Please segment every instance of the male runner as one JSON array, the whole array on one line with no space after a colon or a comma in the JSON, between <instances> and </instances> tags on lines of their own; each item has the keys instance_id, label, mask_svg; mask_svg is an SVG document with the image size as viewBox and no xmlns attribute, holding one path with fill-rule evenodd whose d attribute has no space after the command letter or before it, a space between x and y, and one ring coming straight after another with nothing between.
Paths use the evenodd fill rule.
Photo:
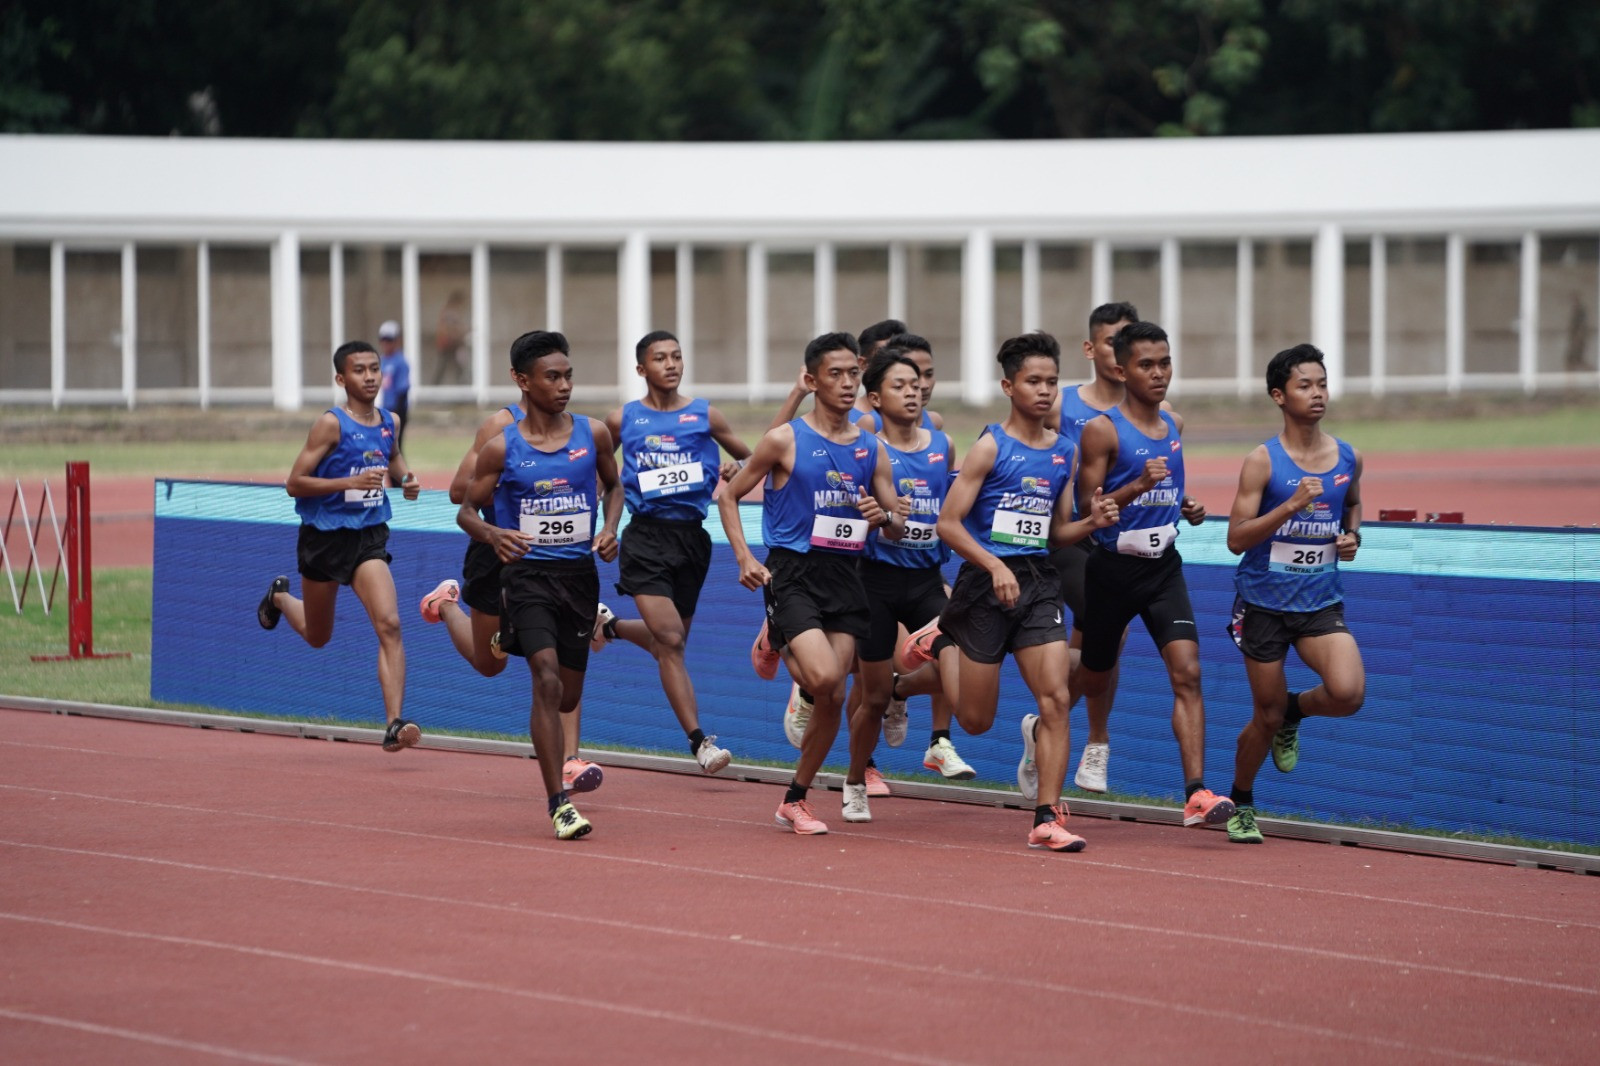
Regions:
<instances>
[{"instance_id":1,"label":"male runner","mask_svg":"<svg viewBox=\"0 0 1600 1066\"><path fill-rule=\"evenodd\" d=\"M837 734L847 678L857 655L857 640L869 636L869 607L855 566L874 527L895 541L905 536L905 520L894 513L897 501L884 444L848 421L860 380L856 340L847 333L830 333L814 338L805 352L807 385L816 398L812 413L765 433L746 466L735 474L717 500L721 518L740 567L740 583L750 589L763 589L770 639L814 709L803 734L795 774L776 813L777 824L805 836L826 833L827 825L815 816L805 796ZM763 538L769 550L765 565L755 559L743 535L737 501L764 478Z\"/></svg>"},{"instance_id":2,"label":"male runner","mask_svg":"<svg viewBox=\"0 0 1600 1066\"><path fill-rule=\"evenodd\" d=\"M1324 432L1320 424L1326 412L1328 390L1322 352L1308 343L1275 354L1266 371L1267 392L1283 413L1282 433L1254 449L1245 460L1229 522L1228 549L1243 556L1234 575L1237 595L1229 632L1244 655L1254 714L1238 738L1234 782L1229 794L1237 809L1227 826L1231 842L1261 844L1253 792L1254 779L1269 749L1279 771L1291 772L1298 762L1300 721L1310 716L1347 717L1359 710L1365 695L1365 670L1357 643L1345 625L1339 561L1353 561L1360 546L1362 456L1353 446ZM1284 664L1290 646L1323 682L1302 694L1287 691Z\"/></svg>"},{"instance_id":3,"label":"male runner","mask_svg":"<svg viewBox=\"0 0 1600 1066\"><path fill-rule=\"evenodd\" d=\"M529 730L548 797L548 807L558 839L576 839L593 827L573 806L562 778L563 735L560 715L572 712L580 701L597 611L599 578L593 555L608 561L615 559L622 504L611 436L601 421L565 412L572 392L572 370L567 339L559 333L536 331L524 334L511 345L512 366L525 379L526 414L483 444L467 498L476 508L494 507L496 525L525 533L529 544L519 552L517 543L503 539L495 547L503 565L503 626L529 664L532 686ZM597 485L603 492L603 527L596 533Z\"/></svg>"},{"instance_id":4,"label":"male runner","mask_svg":"<svg viewBox=\"0 0 1600 1066\"><path fill-rule=\"evenodd\" d=\"M736 460L745 460L751 453L716 407L679 393L685 359L677 338L663 330L645 335L636 345L637 372L646 380L647 395L608 414L606 427L623 451L621 477L631 519L621 538L619 592L633 596L648 633L646 649L656 659L664 693L686 735L690 749L704 773L713 775L728 766L732 756L701 730L695 693L684 660L685 643L711 561L711 540L702 525L719 477L719 444Z\"/></svg>"},{"instance_id":5,"label":"male runner","mask_svg":"<svg viewBox=\"0 0 1600 1066\"><path fill-rule=\"evenodd\" d=\"M1196 624L1175 540L1185 490L1180 417L1161 408L1173 373L1167 333L1154 323L1139 321L1125 327L1114 336L1115 376L1126 392L1121 403L1088 422L1081 431L1082 465L1078 494L1081 507L1102 490L1119 504L1120 516L1116 526L1094 532L1096 547L1085 568L1085 609L1080 676L1086 697L1094 698L1107 692L1128 623L1140 616L1164 660L1174 696L1172 726L1179 748L1185 782L1184 825L1224 823L1234 812L1233 802L1204 788L1204 714Z\"/></svg>"},{"instance_id":6,"label":"male runner","mask_svg":"<svg viewBox=\"0 0 1600 1066\"><path fill-rule=\"evenodd\" d=\"M384 489L386 475L396 476L407 500L417 500L421 487L396 446L401 419L375 405L382 381L379 355L369 343L355 340L341 345L332 356L336 384L346 391L347 402L318 416L284 486L301 518L297 552L304 600L291 596L287 576L276 576L258 607L258 623L270 631L282 617L313 648L325 647L333 633L338 586L349 585L365 607L379 642L378 673L387 723L382 749L392 753L419 743L420 727L401 717L405 684L405 662L395 589L386 548L391 507Z\"/></svg>"}]
</instances>

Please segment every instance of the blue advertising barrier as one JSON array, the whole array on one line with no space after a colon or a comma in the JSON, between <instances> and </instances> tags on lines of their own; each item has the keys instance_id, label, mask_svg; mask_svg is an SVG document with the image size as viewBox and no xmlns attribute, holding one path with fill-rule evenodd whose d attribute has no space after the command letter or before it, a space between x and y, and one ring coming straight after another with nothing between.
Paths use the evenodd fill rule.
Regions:
<instances>
[{"instance_id":1,"label":"blue advertising barrier","mask_svg":"<svg viewBox=\"0 0 1600 1066\"><path fill-rule=\"evenodd\" d=\"M1521 835L1547 841L1600 844L1600 707L1592 689L1600 670L1600 530L1368 524L1359 560L1345 567L1348 624L1361 645L1368 675L1366 704L1355 718L1305 722L1300 767L1289 777L1265 767L1255 787L1263 810L1317 819L1370 820L1395 826ZM295 574L296 515L281 486L159 479L156 484L151 696L156 700L274 716L325 717L378 725L384 717L376 677L376 642L358 599L342 592L331 644L314 651L285 626L263 632L255 621L255 607L275 574ZM515 660L498 678L481 678L455 652L442 625L425 624L415 605L444 577L458 577L466 539L453 522L457 508L439 491L408 503L395 491L390 543L408 664L406 714L424 727L525 735L530 698L529 673ZM688 657L704 727L740 759L793 760L780 724L789 682L762 682L751 671L747 650L762 618L761 596L739 586L732 552L713 511L714 560L689 640ZM1235 739L1251 711L1241 658L1224 632L1234 595L1224 519L1184 530L1179 542L1200 630L1207 719L1207 783L1221 793L1231 782ZM1165 671L1140 623L1128 639L1111 729L1110 783L1116 793L1182 800L1182 787ZM584 702L583 744L688 752L648 656L620 640L591 657ZM1012 784L1021 745L1016 725L1033 704L1008 660L996 726L982 737L954 736L958 749L987 783ZM912 732L904 747L876 752L884 772L933 779L920 765L928 734L927 701L912 700ZM635 614L629 599L615 594L616 566L600 564L602 596L622 618ZM1310 688L1315 677L1290 656L1290 688ZM1086 733L1081 704L1073 712L1073 766ZM745 507L745 536L759 546L759 508ZM847 761L843 730L828 762Z\"/></svg>"}]
</instances>

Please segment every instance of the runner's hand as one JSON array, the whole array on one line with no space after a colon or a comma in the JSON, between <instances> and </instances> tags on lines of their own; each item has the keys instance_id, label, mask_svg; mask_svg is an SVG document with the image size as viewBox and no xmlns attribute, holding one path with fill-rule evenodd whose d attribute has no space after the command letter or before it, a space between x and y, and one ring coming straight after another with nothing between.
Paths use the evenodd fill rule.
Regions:
<instances>
[{"instance_id":1,"label":"runner's hand","mask_svg":"<svg viewBox=\"0 0 1600 1066\"><path fill-rule=\"evenodd\" d=\"M1180 509L1181 516L1192 525L1198 526L1203 523L1207 513L1205 506L1197 499L1187 495L1182 498Z\"/></svg>"},{"instance_id":2,"label":"runner's hand","mask_svg":"<svg viewBox=\"0 0 1600 1066\"><path fill-rule=\"evenodd\" d=\"M741 562L739 580L741 585L750 590L758 590L769 584L771 580L771 575L767 568L751 556L747 562Z\"/></svg>"},{"instance_id":3,"label":"runner's hand","mask_svg":"<svg viewBox=\"0 0 1600 1066\"><path fill-rule=\"evenodd\" d=\"M604 562L613 562L618 556L618 542L615 533L603 529L593 540L591 549Z\"/></svg>"}]
</instances>

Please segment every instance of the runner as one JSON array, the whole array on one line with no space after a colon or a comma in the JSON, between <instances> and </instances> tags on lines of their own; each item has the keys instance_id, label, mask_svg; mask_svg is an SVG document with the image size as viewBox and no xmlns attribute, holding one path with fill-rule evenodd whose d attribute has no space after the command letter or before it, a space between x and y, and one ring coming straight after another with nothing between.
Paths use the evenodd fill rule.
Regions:
<instances>
[{"instance_id":1,"label":"runner","mask_svg":"<svg viewBox=\"0 0 1600 1066\"><path fill-rule=\"evenodd\" d=\"M319 416L292 467L285 486L301 519L297 552L303 600L290 595L287 576L276 577L258 606L257 619L263 629L274 629L282 617L313 649L325 646L333 634L338 587L350 585L365 609L379 642L378 675L387 724L382 749L392 753L419 743L420 727L402 717L406 668L395 589L386 548L391 505L384 488L386 476L394 475L409 502L417 499L421 488L396 446L401 424L398 417L375 405L382 382L379 354L369 343L354 340L340 346L333 355L336 385L345 390L346 403Z\"/></svg>"},{"instance_id":2,"label":"runner","mask_svg":"<svg viewBox=\"0 0 1600 1066\"><path fill-rule=\"evenodd\" d=\"M1365 673L1359 647L1345 624L1339 563L1353 561L1360 546L1362 457L1355 448L1321 430L1329 395L1322 352L1308 343L1275 354L1266 371L1267 392L1283 413L1282 433L1254 449L1245 460L1229 521L1228 548L1242 557L1234 577L1237 594L1229 632L1243 654L1253 702L1253 717L1238 738L1234 781L1229 795L1238 809L1228 822L1228 838L1235 843L1262 843L1257 824L1253 783L1269 749L1276 768L1290 773L1298 763L1300 722L1308 716L1347 717L1356 713L1365 699ZM1291 646L1323 682L1304 693L1288 692L1284 663Z\"/></svg>"}]
</instances>

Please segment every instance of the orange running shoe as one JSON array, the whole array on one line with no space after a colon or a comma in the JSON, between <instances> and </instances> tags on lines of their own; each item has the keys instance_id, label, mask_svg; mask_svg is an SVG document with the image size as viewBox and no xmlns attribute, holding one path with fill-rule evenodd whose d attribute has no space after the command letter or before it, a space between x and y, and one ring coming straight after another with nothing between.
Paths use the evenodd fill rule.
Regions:
<instances>
[{"instance_id":1,"label":"orange running shoe","mask_svg":"<svg viewBox=\"0 0 1600 1066\"><path fill-rule=\"evenodd\" d=\"M764 680L775 680L781 659L779 653L770 646L767 622L763 621L760 631L752 645L750 654L752 665L756 674Z\"/></svg>"},{"instance_id":2,"label":"orange running shoe","mask_svg":"<svg viewBox=\"0 0 1600 1066\"><path fill-rule=\"evenodd\" d=\"M775 823L785 829L789 829L799 835L822 835L828 832L827 825L815 816L807 801L782 802L775 813Z\"/></svg>"},{"instance_id":3,"label":"orange running shoe","mask_svg":"<svg viewBox=\"0 0 1600 1066\"><path fill-rule=\"evenodd\" d=\"M599 787L603 780L603 769L598 765L575 756L565 760L563 767L563 790L572 793L580 793L593 791Z\"/></svg>"},{"instance_id":4,"label":"orange running shoe","mask_svg":"<svg viewBox=\"0 0 1600 1066\"><path fill-rule=\"evenodd\" d=\"M1204 823L1210 825L1225 823L1234 815L1236 808L1231 799L1217 796L1208 789L1200 789L1189 798L1184 809L1183 825L1187 827Z\"/></svg>"},{"instance_id":5,"label":"orange running shoe","mask_svg":"<svg viewBox=\"0 0 1600 1066\"><path fill-rule=\"evenodd\" d=\"M892 795L890 786L876 766L868 766L864 773L864 779L867 797L886 797Z\"/></svg>"},{"instance_id":6,"label":"orange running shoe","mask_svg":"<svg viewBox=\"0 0 1600 1066\"><path fill-rule=\"evenodd\" d=\"M1033 826L1028 838L1028 847L1035 849L1046 849L1058 852L1080 852L1086 847L1086 840L1068 831L1066 825L1069 814L1065 804L1053 807L1057 817L1052 821Z\"/></svg>"},{"instance_id":7,"label":"orange running shoe","mask_svg":"<svg viewBox=\"0 0 1600 1066\"><path fill-rule=\"evenodd\" d=\"M901 655L909 670L926 663L934 661L936 657L932 647L934 640L940 635L939 618L934 619L910 635L902 646Z\"/></svg>"},{"instance_id":8,"label":"orange running shoe","mask_svg":"<svg viewBox=\"0 0 1600 1066\"><path fill-rule=\"evenodd\" d=\"M453 579L445 579L420 600L420 612L425 621L432 624L440 621L439 607L444 602L459 602L459 584Z\"/></svg>"}]
</instances>

